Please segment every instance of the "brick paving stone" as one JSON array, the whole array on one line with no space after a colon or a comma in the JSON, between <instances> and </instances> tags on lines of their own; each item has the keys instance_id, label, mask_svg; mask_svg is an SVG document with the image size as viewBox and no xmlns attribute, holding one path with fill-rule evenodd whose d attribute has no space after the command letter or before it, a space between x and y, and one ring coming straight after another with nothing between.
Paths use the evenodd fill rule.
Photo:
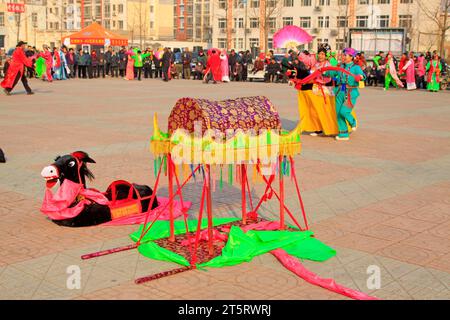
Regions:
<instances>
[{"instance_id":1,"label":"brick paving stone","mask_svg":"<svg viewBox=\"0 0 450 320\"><path fill-rule=\"evenodd\" d=\"M137 226L77 228L62 228L48 221L39 211L44 191L44 182L39 174L41 169L52 162L55 156L78 150L86 150L98 163L90 167L97 178L88 185L104 191L113 179L122 179L153 185L153 159L149 149L153 113L158 111L160 127L165 131L169 113L177 98L187 96L220 99L249 95L265 95L273 101L286 128L293 128L298 120L296 91L286 86L255 83L230 83L226 85L208 86L198 82L173 81L167 84L154 80L127 82L115 80L96 81L96 92L86 90L92 82L75 80L50 84L30 80L36 95L31 98L20 93L1 98L0 119L0 144L9 161L0 168L0 299L346 299L339 295L307 283L282 267L272 255L266 254L240 265L223 268L191 271L139 285L133 284L136 278L176 268L176 264L147 259L134 250L90 260L81 260L80 255L131 243L128 236ZM303 135L303 154L296 158L296 168L311 229L319 239L337 250L337 256L325 262L302 261L307 268L323 277L333 277L337 282L384 299L449 299L450 249L448 244L450 225L450 115L448 91L433 95L422 91L411 92L395 91L383 95L380 88L365 88L356 108L361 127L347 143ZM224 189L213 194L215 216L240 216L240 189L226 184ZM184 193L185 199L194 202L189 217L196 218L199 205L200 184L189 183ZM368 265L379 265L382 277L382 287L376 291L366 287ZM67 266L78 265L81 270L81 289L67 289ZM301 217L300 207L295 197L293 185L287 180L287 203L297 217ZM271 219L277 218L278 204L272 201L264 203L260 216ZM252 184L252 196L255 202L265 186ZM167 195L167 180L162 178L159 195ZM112 90L115 94L114 99L109 98Z\"/></svg>"}]
</instances>

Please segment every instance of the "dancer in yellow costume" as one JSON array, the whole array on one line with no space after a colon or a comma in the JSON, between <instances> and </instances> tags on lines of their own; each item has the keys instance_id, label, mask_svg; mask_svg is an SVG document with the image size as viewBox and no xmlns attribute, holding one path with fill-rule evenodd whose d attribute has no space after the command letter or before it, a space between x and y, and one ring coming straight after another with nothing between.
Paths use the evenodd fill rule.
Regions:
<instances>
[{"instance_id":1,"label":"dancer in yellow costume","mask_svg":"<svg viewBox=\"0 0 450 320\"><path fill-rule=\"evenodd\" d=\"M304 84L298 91L298 99L300 119L300 123L302 132L307 132L314 136L321 135L332 136L336 136L339 132L336 113L335 103L335 99L332 88L333 84L330 77L318 76L312 83ZM318 60L311 72L324 67L331 66L330 62L326 58L326 48L320 48L318 54ZM297 78L302 79L308 76L310 73L305 64L301 63L297 65ZM353 116L356 117L353 110Z\"/></svg>"}]
</instances>

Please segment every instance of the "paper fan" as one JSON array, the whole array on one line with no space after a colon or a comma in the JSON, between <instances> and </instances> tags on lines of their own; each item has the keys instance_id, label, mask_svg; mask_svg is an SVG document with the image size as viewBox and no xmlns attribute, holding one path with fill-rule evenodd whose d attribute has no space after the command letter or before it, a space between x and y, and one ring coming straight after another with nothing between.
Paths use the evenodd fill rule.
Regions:
<instances>
[{"instance_id":1,"label":"paper fan","mask_svg":"<svg viewBox=\"0 0 450 320\"><path fill-rule=\"evenodd\" d=\"M297 46L311 42L313 40L312 36L307 33L306 31L299 27L292 25L288 25L281 29L276 32L273 37L273 44L274 48L285 48L292 49L297 48Z\"/></svg>"}]
</instances>

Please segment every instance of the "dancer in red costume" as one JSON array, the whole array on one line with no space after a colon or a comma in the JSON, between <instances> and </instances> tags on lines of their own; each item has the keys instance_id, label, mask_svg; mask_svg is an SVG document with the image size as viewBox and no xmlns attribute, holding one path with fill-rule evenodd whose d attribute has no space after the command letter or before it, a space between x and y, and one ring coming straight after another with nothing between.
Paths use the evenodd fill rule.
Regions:
<instances>
[{"instance_id":1,"label":"dancer in red costume","mask_svg":"<svg viewBox=\"0 0 450 320\"><path fill-rule=\"evenodd\" d=\"M217 83L217 81L222 81L221 63L220 54L218 50L213 48L210 52L207 62L207 67L205 75L206 75L206 79L205 81L207 84L212 77L213 83Z\"/></svg>"},{"instance_id":2,"label":"dancer in red costume","mask_svg":"<svg viewBox=\"0 0 450 320\"><path fill-rule=\"evenodd\" d=\"M33 94L33 92L29 86L25 75L24 68L26 66L31 68L33 64L32 57L27 58L24 49L27 42L19 41L14 52L5 78L1 83L1 85L4 89L5 95L10 95L13 89L20 79L21 80L26 90L27 94Z\"/></svg>"}]
</instances>

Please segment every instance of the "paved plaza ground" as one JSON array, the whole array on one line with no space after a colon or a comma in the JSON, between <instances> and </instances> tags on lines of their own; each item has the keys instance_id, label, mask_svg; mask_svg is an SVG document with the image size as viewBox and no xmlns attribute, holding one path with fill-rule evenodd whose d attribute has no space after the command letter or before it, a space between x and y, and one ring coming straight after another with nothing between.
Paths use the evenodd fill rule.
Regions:
<instances>
[{"instance_id":1,"label":"paved plaza ground","mask_svg":"<svg viewBox=\"0 0 450 320\"><path fill-rule=\"evenodd\" d=\"M50 84L34 80L30 83L36 94L32 96L25 95L20 83L12 96L0 96L0 147L6 152L7 164L0 164L0 299L344 299L339 295L309 284L287 270L270 254L257 257L253 261L232 267L191 271L139 285L134 284L135 278L175 268L175 264L147 259L133 250L84 261L79 258L83 254L131 243L128 236L137 226L79 228L75 229L59 227L46 219L39 210L46 186L39 172L57 156L80 150L87 151L97 163L90 166L97 178L89 185L103 191L111 181L120 178L139 183L154 184L153 161L149 148L153 114L158 111L161 128L167 128L166 120L177 99L188 96L217 99L266 94L278 109L285 128L292 129L299 120L296 91L287 85L258 83L233 83L221 85L205 85L198 81L176 80L166 84L159 80L127 81L119 79L62 81ZM450 92L429 93L422 91L408 92L401 90L384 91L380 88L365 88L355 110L359 119L359 130L352 135L350 142L337 142L330 138L303 136L303 152L296 159L296 168L309 220L316 237L337 250L337 256L323 263L303 261L307 267L321 276L333 278L339 283L383 299L450 299ZM239 216L240 190L226 185L224 191L213 194L215 216ZM81 267L81 289L67 290L67 268L70 264ZM373 264L381 269L381 289L368 289L367 284L367 270ZM199 202L200 184L188 184L185 197L194 203L190 214L195 217ZM288 184L288 203L300 214L293 185ZM263 214L266 218L276 217L277 203L266 203ZM164 184L159 195L168 194ZM252 191L261 195L261 186Z\"/></svg>"}]
</instances>

